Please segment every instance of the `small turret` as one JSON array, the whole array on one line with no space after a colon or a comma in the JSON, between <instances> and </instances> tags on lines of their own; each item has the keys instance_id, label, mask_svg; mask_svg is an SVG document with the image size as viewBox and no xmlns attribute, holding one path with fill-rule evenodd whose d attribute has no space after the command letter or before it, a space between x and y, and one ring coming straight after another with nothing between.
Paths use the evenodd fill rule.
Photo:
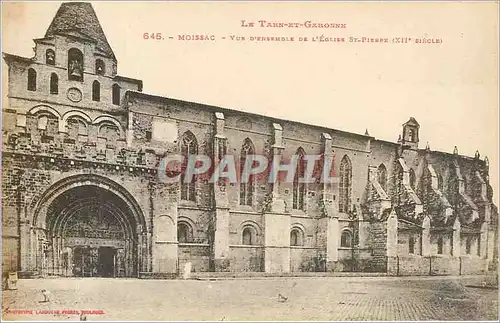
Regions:
<instances>
[{"instance_id":1,"label":"small turret","mask_svg":"<svg viewBox=\"0 0 500 323\"><path fill-rule=\"evenodd\" d=\"M407 146L411 146L409 147L413 149L418 149L419 137L419 128L420 126L414 117L411 117L407 122L403 124L403 127L402 134L399 139L398 142L400 142Z\"/></svg>"}]
</instances>

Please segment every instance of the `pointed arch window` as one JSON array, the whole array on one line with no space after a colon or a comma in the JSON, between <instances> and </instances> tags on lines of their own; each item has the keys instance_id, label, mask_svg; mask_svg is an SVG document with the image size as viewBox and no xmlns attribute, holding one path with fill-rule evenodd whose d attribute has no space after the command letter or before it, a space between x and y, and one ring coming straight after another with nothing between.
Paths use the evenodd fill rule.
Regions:
<instances>
[{"instance_id":1,"label":"pointed arch window","mask_svg":"<svg viewBox=\"0 0 500 323\"><path fill-rule=\"evenodd\" d=\"M95 101L100 101L100 84L97 80L92 83L92 100Z\"/></svg>"},{"instance_id":2,"label":"pointed arch window","mask_svg":"<svg viewBox=\"0 0 500 323\"><path fill-rule=\"evenodd\" d=\"M118 84L114 84L112 87L112 103L115 105L120 105L120 87Z\"/></svg>"},{"instance_id":3,"label":"pointed arch window","mask_svg":"<svg viewBox=\"0 0 500 323\"><path fill-rule=\"evenodd\" d=\"M412 189L415 189L416 181L416 177L415 173L413 169L410 169L409 172L409 183Z\"/></svg>"},{"instance_id":4,"label":"pointed arch window","mask_svg":"<svg viewBox=\"0 0 500 323\"><path fill-rule=\"evenodd\" d=\"M443 237L439 237L437 241L437 253L439 254L443 254L443 243L444 245Z\"/></svg>"},{"instance_id":5,"label":"pointed arch window","mask_svg":"<svg viewBox=\"0 0 500 323\"><path fill-rule=\"evenodd\" d=\"M193 176L191 180L187 180L185 174L189 156L198 154L198 147L196 138L192 132L188 131L182 135L180 143L181 145L181 153L183 157L183 169L181 175L181 199L189 201L196 201L195 188L195 177Z\"/></svg>"},{"instance_id":6,"label":"pointed arch window","mask_svg":"<svg viewBox=\"0 0 500 323\"><path fill-rule=\"evenodd\" d=\"M47 49L46 52L46 64L49 65L55 65L55 53L53 49Z\"/></svg>"},{"instance_id":7,"label":"pointed arch window","mask_svg":"<svg viewBox=\"0 0 500 323\"><path fill-rule=\"evenodd\" d=\"M386 168L384 164L381 164L378 168L378 174L377 178L378 182L386 193L387 191L387 172Z\"/></svg>"},{"instance_id":8,"label":"pointed arch window","mask_svg":"<svg viewBox=\"0 0 500 323\"><path fill-rule=\"evenodd\" d=\"M71 48L68 52L68 79L71 80L79 81L83 81L83 55L81 51L75 48Z\"/></svg>"},{"instance_id":9,"label":"pointed arch window","mask_svg":"<svg viewBox=\"0 0 500 323\"><path fill-rule=\"evenodd\" d=\"M100 59L97 59L95 63L95 70L96 74L100 75L104 75L105 73L105 66L104 62Z\"/></svg>"},{"instance_id":10,"label":"pointed arch window","mask_svg":"<svg viewBox=\"0 0 500 323\"><path fill-rule=\"evenodd\" d=\"M441 176L438 172L437 177L437 182L438 190L442 191L443 189L443 179L442 174Z\"/></svg>"},{"instance_id":11,"label":"pointed arch window","mask_svg":"<svg viewBox=\"0 0 500 323\"><path fill-rule=\"evenodd\" d=\"M35 70L31 68L28 71L27 90L32 91L36 91L37 83L37 74Z\"/></svg>"},{"instance_id":12,"label":"pointed arch window","mask_svg":"<svg viewBox=\"0 0 500 323\"><path fill-rule=\"evenodd\" d=\"M297 163L296 170L294 178L293 187L293 209L301 210L305 210L305 199L307 187L306 188L306 183L299 182L299 179L304 177L306 168L305 151L301 148L299 148L296 153L297 159Z\"/></svg>"},{"instance_id":13,"label":"pointed arch window","mask_svg":"<svg viewBox=\"0 0 500 323\"><path fill-rule=\"evenodd\" d=\"M247 205L251 206L253 202L254 186L254 177L255 176L251 175L241 181L240 186L240 205ZM249 138L246 138L243 143L240 154L240 179L243 173L247 156L255 154L255 149L253 144Z\"/></svg>"},{"instance_id":14,"label":"pointed arch window","mask_svg":"<svg viewBox=\"0 0 500 323\"><path fill-rule=\"evenodd\" d=\"M339 177L340 175L339 194L339 212L349 212L351 205L351 200L352 178L352 165L350 159L345 155L342 159L340 166Z\"/></svg>"},{"instance_id":15,"label":"pointed arch window","mask_svg":"<svg viewBox=\"0 0 500 323\"><path fill-rule=\"evenodd\" d=\"M466 249L466 254L470 254L471 253L472 239L471 237L467 237L466 240L465 251Z\"/></svg>"},{"instance_id":16,"label":"pointed arch window","mask_svg":"<svg viewBox=\"0 0 500 323\"><path fill-rule=\"evenodd\" d=\"M409 239L409 254L414 254L415 252L415 240L413 236L410 236Z\"/></svg>"},{"instance_id":17,"label":"pointed arch window","mask_svg":"<svg viewBox=\"0 0 500 323\"><path fill-rule=\"evenodd\" d=\"M400 204L402 201L402 197L404 193L406 190L404 186L404 171L400 161L396 159L395 164L393 170L394 174L393 179L393 185L394 191L391 195L393 200L396 204Z\"/></svg>"},{"instance_id":18,"label":"pointed arch window","mask_svg":"<svg viewBox=\"0 0 500 323\"><path fill-rule=\"evenodd\" d=\"M52 73L50 79L50 94L58 94L58 76L56 73Z\"/></svg>"}]
</instances>

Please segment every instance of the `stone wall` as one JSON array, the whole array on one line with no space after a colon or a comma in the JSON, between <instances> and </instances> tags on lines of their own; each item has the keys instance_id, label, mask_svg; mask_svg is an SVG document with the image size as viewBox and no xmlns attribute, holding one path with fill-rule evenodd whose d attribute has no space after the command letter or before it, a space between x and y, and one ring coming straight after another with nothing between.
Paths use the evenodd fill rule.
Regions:
<instances>
[{"instance_id":1,"label":"stone wall","mask_svg":"<svg viewBox=\"0 0 500 323\"><path fill-rule=\"evenodd\" d=\"M376 272L383 272L386 270L387 262L386 252L387 237L387 233L386 224L382 222L375 221L370 223L367 227L367 236L366 243L364 247L369 251L369 257L365 252L365 257L361 259L362 264L361 262L358 266L364 270Z\"/></svg>"},{"instance_id":2,"label":"stone wall","mask_svg":"<svg viewBox=\"0 0 500 323\"><path fill-rule=\"evenodd\" d=\"M230 261L230 272L260 272L264 271L264 248L256 246L255 247L249 246L230 246L230 253L229 257Z\"/></svg>"},{"instance_id":3,"label":"stone wall","mask_svg":"<svg viewBox=\"0 0 500 323\"><path fill-rule=\"evenodd\" d=\"M432 256L428 257L418 256L400 256L396 257L388 257L387 272L390 275L409 276L432 275L465 275L484 274L487 270L487 260L473 257L445 257Z\"/></svg>"},{"instance_id":4,"label":"stone wall","mask_svg":"<svg viewBox=\"0 0 500 323\"><path fill-rule=\"evenodd\" d=\"M314 248L291 247L290 252L290 272L312 272L320 270L321 264L319 263L320 259L317 250Z\"/></svg>"},{"instance_id":5,"label":"stone wall","mask_svg":"<svg viewBox=\"0 0 500 323\"><path fill-rule=\"evenodd\" d=\"M479 257L474 257L462 256L461 258L460 256L461 262L461 266L460 271L462 275L479 274L484 274L488 270L487 265L487 259L477 258Z\"/></svg>"},{"instance_id":6,"label":"stone wall","mask_svg":"<svg viewBox=\"0 0 500 323\"><path fill-rule=\"evenodd\" d=\"M431 256L430 259L431 264L430 265L430 275L460 275L460 258L452 257L447 257Z\"/></svg>"},{"instance_id":7,"label":"stone wall","mask_svg":"<svg viewBox=\"0 0 500 323\"><path fill-rule=\"evenodd\" d=\"M208 244L202 244L198 245L194 244L179 244L178 250L178 254L179 272L182 272L185 264L189 261L192 265L192 272L204 272L209 271L210 248Z\"/></svg>"}]
</instances>

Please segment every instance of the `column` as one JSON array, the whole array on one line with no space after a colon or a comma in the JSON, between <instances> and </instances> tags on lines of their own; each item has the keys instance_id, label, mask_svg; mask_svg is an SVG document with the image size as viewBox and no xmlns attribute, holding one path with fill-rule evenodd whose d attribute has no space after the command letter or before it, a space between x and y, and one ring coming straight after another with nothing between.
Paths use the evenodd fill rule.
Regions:
<instances>
[{"instance_id":1,"label":"column","mask_svg":"<svg viewBox=\"0 0 500 323\"><path fill-rule=\"evenodd\" d=\"M27 271L31 269L31 241L31 234L30 225L25 221L20 222L20 252L19 256L21 257L20 260L21 271ZM16 252L17 254L17 249Z\"/></svg>"},{"instance_id":2,"label":"column","mask_svg":"<svg viewBox=\"0 0 500 323\"><path fill-rule=\"evenodd\" d=\"M328 271L334 271L338 260L338 251L340 239L340 229L337 209L333 199L334 191L332 183L327 183L326 178L330 175L323 173L322 188L322 196L323 216L325 217L326 241L326 266ZM332 139L331 135L327 133L323 133L322 136L323 144L324 168L330 167L333 156L332 155Z\"/></svg>"},{"instance_id":3,"label":"column","mask_svg":"<svg viewBox=\"0 0 500 323\"><path fill-rule=\"evenodd\" d=\"M357 211L358 217L358 247L361 249L366 248L370 246L369 236L369 232L371 225L369 221L368 220L364 220L364 216L362 212L361 208L359 204L355 204L355 207ZM355 221L353 224L355 225Z\"/></svg>"},{"instance_id":4,"label":"column","mask_svg":"<svg viewBox=\"0 0 500 323\"><path fill-rule=\"evenodd\" d=\"M283 198L280 194L278 180L276 175L276 180L272 187L272 201L270 209L264 215L264 241L265 245L264 250L264 264L265 272L272 273L285 273L290 271L290 215L285 208L285 203ZM284 149L282 141L282 128L280 124L274 122L273 127L273 139L272 154L271 159L275 156L281 156Z\"/></svg>"},{"instance_id":5,"label":"column","mask_svg":"<svg viewBox=\"0 0 500 323\"><path fill-rule=\"evenodd\" d=\"M488 234L488 230L489 226L487 222L483 222L483 223L481 226L481 230L479 240L480 238L480 244L479 248L480 252L480 257L484 259L488 258L487 257L487 245L488 241L487 240Z\"/></svg>"},{"instance_id":6,"label":"column","mask_svg":"<svg viewBox=\"0 0 500 323\"><path fill-rule=\"evenodd\" d=\"M142 243L141 242L142 250L142 258L141 256L142 263L142 267L141 265L142 270L140 271L144 272L147 272L148 270L148 265L147 260L148 262L148 257L149 251L148 253L147 236L147 232L145 231L143 231L141 235L141 239Z\"/></svg>"},{"instance_id":7,"label":"column","mask_svg":"<svg viewBox=\"0 0 500 323\"><path fill-rule=\"evenodd\" d=\"M483 232L481 232L481 237L486 241L480 246L484 246L484 250L481 250L481 254L483 258L488 259L488 268L490 262L493 261L494 255L494 249L496 244L497 246L497 242L495 239L495 227L490 225L491 221L491 204L487 203L484 207L485 216L484 223L486 224L486 228L484 228L484 237L483 237ZM486 195L486 182L482 186L483 195Z\"/></svg>"},{"instance_id":8,"label":"column","mask_svg":"<svg viewBox=\"0 0 500 323\"><path fill-rule=\"evenodd\" d=\"M127 277L131 276L131 275L133 271L133 265L130 260L131 259L130 257L133 252L133 245L130 240L131 239L127 239L125 242L124 258L125 264L124 266L125 270L125 276ZM138 265L137 263L137 267L138 269Z\"/></svg>"},{"instance_id":9,"label":"column","mask_svg":"<svg viewBox=\"0 0 500 323\"><path fill-rule=\"evenodd\" d=\"M60 252L59 259L59 275L64 276L65 276L64 258L64 253L65 255L66 251L64 247L65 244L64 239L63 237L60 237L59 242L59 248Z\"/></svg>"},{"instance_id":10,"label":"column","mask_svg":"<svg viewBox=\"0 0 500 323\"><path fill-rule=\"evenodd\" d=\"M213 189L215 205L215 212L212 230L213 238L212 252L213 256L213 264L212 269L218 272L223 272L230 271L230 259L229 236L229 221L230 217L229 210L229 202L227 194L227 181L223 178L213 183ZM224 133L225 123L225 118L224 114L220 112L215 112L215 128L213 140L214 144L213 156L214 166L218 166L226 155L227 151L227 139ZM216 172L221 170L215 167Z\"/></svg>"},{"instance_id":11,"label":"column","mask_svg":"<svg viewBox=\"0 0 500 323\"><path fill-rule=\"evenodd\" d=\"M457 217L454 223L453 228L453 234L452 238L453 242L452 249L453 247L453 257L460 257L461 255L461 227L459 219L459 217Z\"/></svg>"},{"instance_id":12,"label":"column","mask_svg":"<svg viewBox=\"0 0 500 323\"><path fill-rule=\"evenodd\" d=\"M488 242L487 251L487 258L490 262L494 262L495 252L495 248L498 242L497 241L497 236L493 226L489 226L489 228L487 238Z\"/></svg>"},{"instance_id":13,"label":"column","mask_svg":"<svg viewBox=\"0 0 500 323\"><path fill-rule=\"evenodd\" d=\"M396 257L398 254L398 219L394 209L393 209L388 219L387 220L387 256L390 257Z\"/></svg>"},{"instance_id":14,"label":"column","mask_svg":"<svg viewBox=\"0 0 500 323\"><path fill-rule=\"evenodd\" d=\"M67 276L73 276L73 248L68 248L68 255L67 272Z\"/></svg>"},{"instance_id":15,"label":"column","mask_svg":"<svg viewBox=\"0 0 500 323\"><path fill-rule=\"evenodd\" d=\"M333 159L332 152L332 137L327 133L322 133L323 147L323 153L324 171L322 175L321 173L322 178L321 182L322 200L321 202L323 207L322 209L323 213L322 215L326 217L338 216L333 197L334 197L334 193L333 184L326 182L330 175L325 170L331 168Z\"/></svg>"},{"instance_id":16,"label":"column","mask_svg":"<svg viewBox=\"0 0 500 323\"><path fill-rule=\"evenodd\" d=\"M338 260L338 252L340 236L340 230L339 221L338 217L328 217L327 220L327 260L326 258L327 263L327 267L329 271L334 271L335 265Z\"/></svg>"},{"instance_id":17,"label":"column","mask_svg":"<svg viewBox=\"0 0 500 323\"><path fill-rule=\"evenodd\" d=\"M133 137L133 113L129 108L128 115L128 126L126 130L126 135L127 147L132 147ZM132 105L132 103L128 103L131 105Z\"/></svg>"},{"instance_id":18,"label":"column","mask_svg":"<svg viewBox=\"0 0 500 323\"><path fill-rule=\"evenodd\" d=\"M146 260L145 258L146 264L146 270L147 272L151 272L152 270L152 236L151 232L147 232L146 234L145 232L145 237L146 251L147 249L146 256Z\"/></svg>"},{"instance_id":19,"label":"column","mask_svg":"<svg viewBox=\"0 0 500 323\"><path fill-rule=\"evenodd\" d=\"M422 240L422 256L426 257L430 256L431 252L430 235L430 226L431 220L429 215L426 215L423 221ZM460 241L459 238L458 241Z\"/></svg>"},{"instance_id":20,"label":"column","mask_svg":"<svg viewBox=\"0 0 500 323\"><path fill-rule=\"evenodd\" d=\"M53 253L53 267L52 274L56 275L58 274L59 264L59 240L58 236L55 236L53 239L53 247L52 245Z\"/></svg>"},{"instance_id":21,"label":"column","mask_svg":"<svg viewBox=\"0 0 500 323\"><path fill-rule=\"evenodd\" d=\"M34 228L30 228L29 233L29 244L27 257L26 264L26 270L27 270L31 271L36 269L36 258L37 250L36 235L35 230Z\"/></svg>"},{"instance_id":22,"label":"column","mask_svg":"<svg viewBox=\"0 0 500 323\"><path fill-rule=\"evenodd\" d=\"M137 237L138 242L137 245L137 276L139 276L139 273L143 271L143 267L142 269L143 263L143 259L142 261L143 255L143 236L141 232L143 226L139 225L137 227L138 232Z\"/></svg>"},{"instance_id":23,"label":"column","mask_svg":"<svg viewBox=\"0 0 500 323\"><path fill-rule=\"evenodd\" d=\"M387 273L394 275L398 273L398 267L399 265L397 257L398 255L398 218L393 208L391 213L386 222L387 226L387 240L386 244L387 260Z\"/></svg>"},{"instance_id":24,"label":"column","mask_svg":"<svg viewBox=\"0 0 500 323\"><path fill-rule=\"evenodd\" d=\"M167 212L169 215L163 215L156 217L154 222L155 232L153 244L153 250L152 272L172 273L177 273L178 251L177 224L177 203L174 202L169 204Z\"/></svg>"},{"instance_id":25,"label":"column","mask_svg":"<svg viewBox=\"0 0 500 323\"><path fill-rule=\"evenodd\" d=\"M230 251L229 246L229 208L216 208L215 215L214 235L213 246L214 267L215 271L221 272L230 271L230 262L229 255Z\"/></svg>"},{"instance_id":26,"label":"column","mask_svg":"<svg viewBox=\"0 0 500 323\"><path fill-rule=\"evenodd\" d=\"M273 154L269 157L271 161L274 161L275 155L277 159L281 160L281 156L284 149L284 146L282 140L282 129L281 125L277 123L273 123L273 143L271 153ZM280 195L280 185L277 174L275 175L276 179L272 186L272 190L271 195L272 195L271 208L272 212L283 213L285 212L285 202L284 198Z\"/></svg>"},{"instance_id":27,"label":"column","mask_svg":"<svg viewBox=\"0 0 500 323\"><path fill-rule=\"evenodd\" d=\"M270 273L286 273L290 271L290 214L276 213L271 211L264 215L265 245L265 272Z\"/></svg>"},{"instance_id":28,"label":"column","mask_svg":"<svg viewBox=\"0 0 500 323\"><path fill-rule=\"evenodd\" d=\"M55 267L53 272L55 276L59 274L60 260L60 237L56 235L55 240L54 255L55 261L54 260Z\"/></svg>"}]
</instances>

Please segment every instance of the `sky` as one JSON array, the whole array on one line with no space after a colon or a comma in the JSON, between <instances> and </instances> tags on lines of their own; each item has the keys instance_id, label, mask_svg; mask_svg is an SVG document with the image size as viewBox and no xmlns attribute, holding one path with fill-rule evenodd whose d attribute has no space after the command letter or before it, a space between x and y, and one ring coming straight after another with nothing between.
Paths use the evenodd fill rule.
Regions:
<instances>
[{"instance_id":1,"label":"sky","mask_svg":"<svg viewBox=\"0 0 500 323\"><path fill-rule=\"evenodd\" d=\"M118 61L118 75L144 80L143 92L302 122L363 134L367 128L370 135L382 140L396 141L404 123L412 116L420 123L420 146L451 153L456 145L460 154L474 156L476 149L490 160L490 179L498 206L498 3L490 2L379 3L303 2L140 2L94 2L93 6ZM55 2L36 2L8 3L3 2L2 51L32 58L33 39L42 37L61 3ZM345 28L283 28L261 27L259 21L276 22L322 22L345 24ZM313 42L312 38L322 36L330 38L355 37L388 38L390 43ZM215 35L217 41L179 41L179 35ZM249 37L295 37L294 42L256 42ZM163 40L144 39L144 33L161 33ZM394 37L407 37L414 40L404 44L391 42ZM441 43L415 43L414 39L435 39ZM256 23L255 27L242 27L242 20ZM231 36L245 37L245 41L231 40ZM299 37L307 37L309 41L298 41Z\"/></svg>"}]
</instances>

